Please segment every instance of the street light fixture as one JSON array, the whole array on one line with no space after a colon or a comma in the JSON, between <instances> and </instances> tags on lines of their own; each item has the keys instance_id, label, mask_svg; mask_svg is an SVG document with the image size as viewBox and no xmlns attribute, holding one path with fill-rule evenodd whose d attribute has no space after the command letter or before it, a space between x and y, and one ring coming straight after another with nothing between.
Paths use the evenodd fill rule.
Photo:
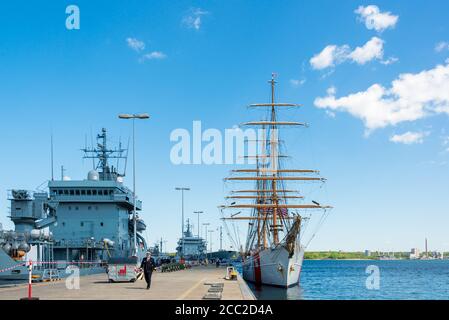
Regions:
<instances>
[{"instance_id":1,"label":"street light fixture","mask_svg":"<svg viewBox=\"0 0 449 320\"><path fill-rule=\"evenodd\" d=\"M185 248L184 226L184 191L190 191L190 188L184 187L178 187L174 189L177 191L181 191L182 197L182 228L181 239L182 243L181 254L181 260L185 259L184 258Z\"/></svg>"},{"instance_id":2,"label":"street light fixture","mask_svg":"<svg viewBox=\"0 0 449 320\"><path fill-rule=\"evenodd\" d=\"M149 114L145 113L143 114L120 114L119 117L121 119L148 119L150 118Z\"/></svg>"},{"instance_id":3,"label":"street light fixture","mask_svg":"<svg viewBox=\"0 0 449 320\"><path fill-rule=\"evenodd\" d=\"M135 119L141 120L145 120L150 118L149 114L144 113L142 114L120 114L118 117L123 120L132 120L133 150L133 227L133 231L134 253L136 257L138 253L137 238L137 227L136 204L136 170L135 147Z\"/></svg>"},{"instance_id":4,"label":"street light fixture","mask_svg":"<svg viewBox=\"0 0 449 320\"><path fill-rule=\"evenodd\" d=\"M200 237L200 232L201 228L200 223L200 214L202 214L205 212L201 211L196 211L193 213L198 215L198 226L197 224L198 232L198 240L202 239ZM198 246L198 262L200 259L201 251L201 247L199 244Z\"/></svg>"}]
</instances>

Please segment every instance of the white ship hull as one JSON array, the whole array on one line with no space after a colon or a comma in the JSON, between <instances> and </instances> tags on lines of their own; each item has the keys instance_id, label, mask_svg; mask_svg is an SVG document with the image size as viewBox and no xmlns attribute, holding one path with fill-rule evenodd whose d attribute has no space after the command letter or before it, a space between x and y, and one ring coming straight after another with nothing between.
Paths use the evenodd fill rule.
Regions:
<instances>
[{"instance_id":1,"label":"white ship hull","mask_svg":"<svg viewBox=\"0 0 449 320\"><path fill-rule=\"evenodd\" d=\"M243 265L243 276L246 281L252 282L258 285L266 285L287 288L299 285L304 257L304 250L298 243L295 247L295 252L293 256L289 258L289 253L284 247L280 246L275 249L266 249L259 252L246 259Z\"/></svg>"}]
</instances>

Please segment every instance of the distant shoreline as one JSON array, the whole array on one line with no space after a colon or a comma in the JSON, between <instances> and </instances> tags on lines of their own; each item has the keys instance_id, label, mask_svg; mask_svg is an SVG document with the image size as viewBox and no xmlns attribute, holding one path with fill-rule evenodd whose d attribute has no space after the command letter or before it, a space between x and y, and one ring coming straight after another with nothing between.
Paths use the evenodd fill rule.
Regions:
<instances>
[{"instance_id":1,"label":"distant shoreline","mask_svg":"<svg viewBox=\"0 0 449 320\"><path fill-rule=\"evenodd\" d=\"M307 260L336 260L359 261L370 261L374 260L379 261L388 261L409 260L414 260L409 258L411 257L410 252L388 252L390 253L382 252L354 252L332 251L314 251L309 252L305 252L304 259ZM441 254L439 257L430 257L429 256L430 260L441 258ZM444 252L443 257L449 257L449 253ZM426 258L422 256L421 254L421 258Z\"/></svg>"},{"instance_id":2,"label":"distant shoreline","mask_svg":"<svg viewBox=\"0 0 449 320\"><path fill-rule=\"evenodd\" d=\"M379 259L363 259L343 258L337 258L333 259L327 258L318 258L316 259L308 258L303 259L306 261L366 261L381 260ZM405 260L403 259L396 259L399 260Z\"/></svg>"},{"instance_id":3,"label":"distant shoreline","mask_svg":"<svg viewBox=\"0 0 449 320\"><path fill-rule=\"evenodd\" d=\"M369 258L364 259L360 258L361 259L351 258L333 258L335 259L327 258L319 258L313 259L309 258L305 258L304 261L446 261L449 259L408 259L404 258L390 259L385 259L373 258L369 259Z\"/></svg>"}]
</instances>

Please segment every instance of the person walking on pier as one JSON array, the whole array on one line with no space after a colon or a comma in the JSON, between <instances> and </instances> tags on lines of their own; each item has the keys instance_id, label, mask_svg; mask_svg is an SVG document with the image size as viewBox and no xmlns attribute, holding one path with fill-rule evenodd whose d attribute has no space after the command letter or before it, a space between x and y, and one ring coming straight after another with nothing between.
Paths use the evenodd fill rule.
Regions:
<instances>
[{"instance_id":1,"label":"person walking on pier","mask_svg":"<svg viewBox=\"0 0 449 320\"><path fill-rule=\"evenodd\" d=\"M151 252L148 252L146 258L144 258L141 265L141 269L143 270L145 277L145 278L147 285L147 290L150 290L151 286L153 272L154 272L156 268L156 264L154 259L151 256Z\"/></svg>"}]
</instances>

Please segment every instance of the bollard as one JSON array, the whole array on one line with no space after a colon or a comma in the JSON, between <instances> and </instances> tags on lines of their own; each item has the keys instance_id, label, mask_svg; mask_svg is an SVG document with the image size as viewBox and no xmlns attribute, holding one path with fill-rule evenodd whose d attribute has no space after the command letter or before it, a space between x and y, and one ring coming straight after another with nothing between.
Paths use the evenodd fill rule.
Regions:
<instances>
[{"instance_id":1,"label":"bollard","mask_svg":"<svg viewBox=\"0 0 449 320\"><path fill-rule=\"evenodd\" d=\"M28 293L28 299L31 300L32 298L32 262L30 259L29 264L29 276Z\"/></svg>"},{"instance_id":2,"label":"bollard","mask_svg":"<svg viewBox=\"0 0 449 320\"><path fill-rule=\"evenodd\" d=\"M31 260L30 260L28 265L29 271L28 291L28 297L26 298L20 299L23 300L30 300L28 301L35 300L39 300L39 298L33 298L32 295L32 278L33 264Z\"/></svg>"}]
</instances>

